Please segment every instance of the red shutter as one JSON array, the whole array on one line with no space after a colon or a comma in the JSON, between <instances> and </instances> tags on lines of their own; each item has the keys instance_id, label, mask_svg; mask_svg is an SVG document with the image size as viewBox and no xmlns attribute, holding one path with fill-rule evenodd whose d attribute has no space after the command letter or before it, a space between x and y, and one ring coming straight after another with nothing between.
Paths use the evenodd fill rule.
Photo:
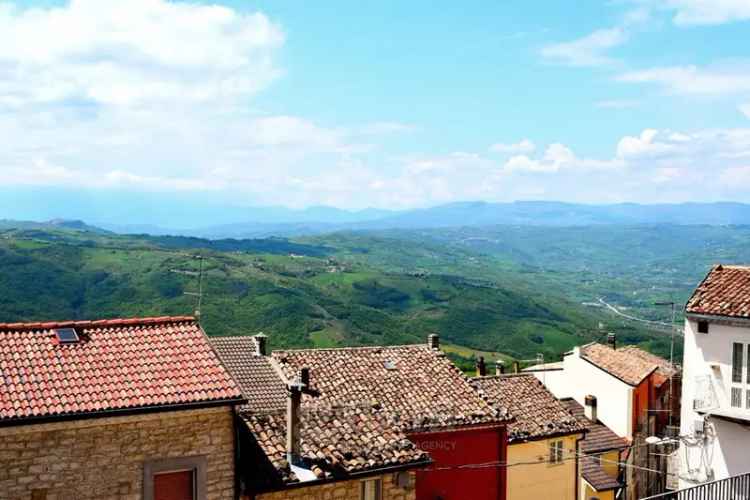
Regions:
<instances>
[{"instance_id":1,"label":"red shutter","mask_svg":"<svg viewBox=\"0 0 750 500\"><path fill-rule=\"evenodd\" d=\"M194 500L194 470L163 473L156 474L153 481L154 487L154 500Z\"/></svg>"}]
</instances>

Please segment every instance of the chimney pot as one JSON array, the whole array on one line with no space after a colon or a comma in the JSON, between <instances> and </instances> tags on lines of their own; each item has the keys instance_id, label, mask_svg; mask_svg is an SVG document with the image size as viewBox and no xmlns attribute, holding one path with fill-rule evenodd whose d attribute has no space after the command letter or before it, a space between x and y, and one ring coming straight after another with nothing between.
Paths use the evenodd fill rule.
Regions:
<instances>
[{"instance_id":1,"label":"chimney pot","mask_svg":"<svg viewBox=\"0 0 750 500\"><path fill-rule=\"evenodd\" d=\"M483 356L480 356L477 361L476 364L476 372L477 376L485 376L486 374L486 366L485 361Z\"/></svg>"},{"instance_id":2,"label":"chimney pot","mask_svg":"<svg viewBox=\"0 0 750 500\"><path fill-rule=\"evenodd\" d=\"M301 384L305 386L305 388L309 387L310 383L310 368L308 367L304 367L300 369L299 379Z\"/></svg>"},{"instance_id":3,"label":"chimney pot","mask_svg":"<svg viewBox=\"0 0 750 500\"><path fill-rule=\"evenodd\" d=\"M513 365L512 363L513 369L513 373L518 374L520 371L520 363L517 361L513 361Z\"/></svg>"},{"instance_id":4,"label":"chimney pot","mask_svg":"<svg viewBox=\"0 0 750 500\"><path fill-rule=\"evenodd\" d=\"M609 333L607 337L607 342L608 344L613 350L616 349L616 334L614 333Z\"/></svg>"},{"instance_id":5,"label":"chimney pot","mask_svg":"<svg viewBox=\"0 0 750 500\"><path fill-rule=\"evenodd\" d=\"M256 356L267 356L267 336L262 333L262 332L254 336L256 348Z\"/></svg>"},{"instance_id":6,"label":"chimney pot","mask_svg":"<svg viewBox=\"0 0 750 500\"><path fill-rule=\"evenodd\" d=\"M439 335L434 333L428 335L428 346L432 349L438 350L440 348L439 339Z\"/></svg>"},{"instance_id":7,"label":"chimney pot","mask_svg":"<svg viewBox=\"0 0 750 500\"><path fill-rule=\"evenodd\" d=\"M505 372L505 368L504 363L501 359L496 362L496 375L503 375Z\"/></svg>"},{"instance_id":8,"label":"chimney pot","mask_svg":"<svg viewBox=\"0 0 750 500\"><path fill-rule=\"evenodd\" d=\"M586 395L584 399L585 404L584 409L586 418L593 422L598 422L597 407L597 398L592 395Z\"/></svg>"}]
</instances>

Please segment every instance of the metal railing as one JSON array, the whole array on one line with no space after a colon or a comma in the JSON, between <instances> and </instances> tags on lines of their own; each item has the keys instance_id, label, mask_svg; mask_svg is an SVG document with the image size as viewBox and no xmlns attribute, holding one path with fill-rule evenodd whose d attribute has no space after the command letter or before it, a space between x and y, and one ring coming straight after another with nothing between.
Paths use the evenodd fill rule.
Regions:
<instances>
[{"instance_id":1,"label":"metal railing","mask_svg":"<svg viewBox=\"0 0 750 500\"><path fill-rule=\"evenodd\" d=\"M693 487L653 496L641 499L642 500L750 500L750 472L740 475L703 484Z\"/></svg>"}]
</instances>

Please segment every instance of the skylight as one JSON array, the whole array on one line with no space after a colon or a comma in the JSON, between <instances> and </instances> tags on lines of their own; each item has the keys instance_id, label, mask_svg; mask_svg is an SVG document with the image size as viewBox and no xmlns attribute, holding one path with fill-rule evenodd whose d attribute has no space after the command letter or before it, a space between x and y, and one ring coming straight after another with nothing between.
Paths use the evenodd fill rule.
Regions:
<instances>
[{"instance_id":1,"label":"skylight","mask_svg":"<svg viewBox=\"0 0 750 500\"><path fill-rule=\"evenodd\" d=\"M64 344L76 343L80 340L78 334L74 328L63 328L59 329L56 329L55 332L56 337L59 343Z\"/></svg>"}]
</instances>

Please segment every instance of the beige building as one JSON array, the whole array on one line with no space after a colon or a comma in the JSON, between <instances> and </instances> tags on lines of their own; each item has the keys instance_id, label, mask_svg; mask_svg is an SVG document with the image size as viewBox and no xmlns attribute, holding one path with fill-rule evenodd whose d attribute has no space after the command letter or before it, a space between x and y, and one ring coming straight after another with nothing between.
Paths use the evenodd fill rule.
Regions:
<instances>
[{"instance_id":1,"label":"beige building","mask_svg":"<svg viewBox=\"0 0 750 500\"><path fill-rule=\"evenodd\" d=\"M490 403L500 408L506 408L515 419L508 425L507 480L507 500L533 500L543 498L566 500L576 500L578 485L578 458L579 442L583 439L586 428L532 374L515 374L513 375L483 376L470 379L470 384Z\"/></svg>"},{"instance_id":2,"label":"beige building","mask_svg":"<svg viewBox=\"0 0 750 500\"><path fill-rule=\"evenodd\" d=\"M4 500L86 500L90 499L159 500L235 499L234 452L234 406L244 402L237 384L223 367L199 326L191 317L0 325L0 441L0 497Z\"/></svg>"}]
</instances>

